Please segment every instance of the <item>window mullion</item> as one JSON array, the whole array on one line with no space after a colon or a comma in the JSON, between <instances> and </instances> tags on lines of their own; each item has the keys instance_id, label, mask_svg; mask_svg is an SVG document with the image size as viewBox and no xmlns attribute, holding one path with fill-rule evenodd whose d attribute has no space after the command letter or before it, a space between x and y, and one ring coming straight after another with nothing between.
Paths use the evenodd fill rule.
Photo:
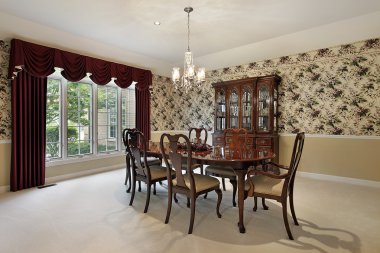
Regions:
<instances>
[{"instance_id":1,"label":"window mullion","mask_svg":"<svg viewBox=\"0 0 380 253\"><path fill-rule=\"evenodd\" d=\"M92 140L93 154L97 155L98 153L98 132L96 128L98 127L98 116L97 118L98 112L98 108L97 104L98 100L98 87L95 83L93 86L92 92L93 91L92 97L93 95L93 100L92 109L93 107L92 114L92 127L91 127L93 135L91 136L93 137Z\"/></svg>"},{"instance_id":2,"label":"window mullion","mask_svg":"<svg viewBox=\"0 0 380 253\"><path fill-rule=\"evenodd\" d=\"M117 131L116 135L118 151L122 152L121 151L123 150L121 142L122 128L122 90L119 86L118 88L117 99L117 109L118 107L117 116Z\"/></svg>"},{"instance_id":3,"label":"window mullion","mask_svg":"<svg viewBox=\"0 0 380 253\"><path fill-rule=\"evenodd\" d=\"M61 121L61 125L62 145L62 157L63 159L67 159L68 155L67 153L68 147L67 135L68 129L67 119L68 115L67 108L67 80L61 77L61 81L62 93L61 92L62 98L62 102Z\"/></svg>"}]
</instances>

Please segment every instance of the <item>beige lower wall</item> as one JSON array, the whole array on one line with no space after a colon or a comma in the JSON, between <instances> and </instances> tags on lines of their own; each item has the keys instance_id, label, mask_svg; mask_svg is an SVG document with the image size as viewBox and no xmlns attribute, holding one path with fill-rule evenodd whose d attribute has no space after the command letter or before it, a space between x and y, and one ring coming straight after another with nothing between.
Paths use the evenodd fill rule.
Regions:
<instances>
[{"instance_id":1,"label":"beige lower wall","mask_svg":"<svg viewBox=\"0 0 380 253\"><path fill-rule=\"evenodd\" d=\"M323 137L307 135L305 141L302 157L299 167L299 171L321 174L360 179L376 181L380 181L380 138L376 137L366 137L362 138L356 137L347 137L341 136ZM280 136L280 163L285 164L289 164L294 140L295 136Z\"/></svg>"},{"instance_id":2,"label":"beige lower wall","mask_svg":"<svg viewBox=\"0 0 380 253\"><path fill-rule=\"evenodd\" d=\"M46 167L46 178L57 177L69 174L79 173L84 171L100 169L110 167L114 167L120 165L120 168L125 166L125 158L124 154L119 156L114 156L109 158L105 158L92 160L81 162L71 163L59 165L54 166Z\"/></svg>"},{"instance_id":3,"label":"beige lower wall","mask_svg":"<svg viewBox=\"0 0 380 253\"><path fill-rule=\"evenodd\" d=\"M11 150L11 143L0 143L0 186L6 186L10 184L10 170Z\"/></svg>"},{"instance_id":4,"label":"beige lower wall","mask_svg":"<svg viewBox=\"0 0 380 253\"><path fill-rule=\"evenodd\" d=\"M376 181L380 181L380 138L376 137L372 138L368 137L360 138L356 137L324 136L319 136L307 135L299 169L300 171L321 174L360 179ZM54 166L46 168L46 177L49 178L108 167L114 167L120 165L124 165L125 159L123 155L113 157L82 162ZM0 187L9 185L11 147L11 143L0 143ZM289 164L294 139L294 135L282 135L280 138L280 163L285 164ZM162 132L152 132L152 141L159 141ZM186 133L186 131L172 131L171 133ZM211 143L211 139L207 142Z\"/></svg>"}]
</instances>

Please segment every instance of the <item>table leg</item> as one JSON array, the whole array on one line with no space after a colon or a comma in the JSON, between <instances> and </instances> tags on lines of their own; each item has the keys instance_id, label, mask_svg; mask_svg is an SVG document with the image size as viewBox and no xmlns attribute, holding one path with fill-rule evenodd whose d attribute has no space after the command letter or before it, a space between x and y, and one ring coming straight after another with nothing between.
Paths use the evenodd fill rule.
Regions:
<instances>
[{"instance_id":1,"label":"table leg","mask_svg":"<svg viewBox=\"0 0 380 253\"><path fill-rule=\"evenodd\" d=\"M238 202L239 216L239 220L238 224L240 233L245 233L244 220L244 197L245 179L246 171L242 170L236 170L237 177L238 193Z\"/></svg>"}]
</instances>

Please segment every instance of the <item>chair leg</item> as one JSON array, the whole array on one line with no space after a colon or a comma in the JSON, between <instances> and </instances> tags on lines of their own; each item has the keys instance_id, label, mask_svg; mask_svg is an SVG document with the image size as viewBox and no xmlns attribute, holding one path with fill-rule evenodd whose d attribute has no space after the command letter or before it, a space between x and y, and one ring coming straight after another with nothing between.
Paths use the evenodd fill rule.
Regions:
<instances>
[{"instance_id":1,"label":"chair leg","mask_svg":"<svg viewBox=\"0 0 380 253\"><path fill-rule=\"evenodd\" d=\"M222 191L220 189L216 189L215 192L217 193L218 197L216 211L218 218L221 218L220 210L220 206L222 199Z\"/></svg>"},{"instance_id":2,"label":"chair leg","mask_svg":"<svg viewBox=\"0 0 380 253\"><path fill-rule=\"evenodd\" d=\"M141 181L138 181L138 191L141 192Z\"/></svg>"},{"instance_id":3,"label":"chair leg","mask_svg":"<svg viewBox=\"0 0 380 253\"><path fill-rule=\"evenodd\" d=\"M170 216L172 204L172 190L170 187L168 190L168 201L167 212L165 222L165 224L168 224Z\"/></svg>"},{"instance_id":4,"label":"chair leg","mask_svg":"<svg viewBox=\"0 0 380 253\"><path fill-rule=\"evenodd\" d=\"M204 195L204 199L206 199L208 194L209 193L205 193Z\"/></svg>"},{"instance_id":5,"label":"chair leg","mask_svg":"<svg viewBox=\"0 0 380 253\"><path fill-rule=\"evenodd\" d=\"M291 212L295 225L299 225L295 212L294 208L293 195L293 191L291 190L289 195L290 205Z\"/></svg>"},{"instance_id":6,"label":"chair leg","mask_svg":"<svg viewBox=\"0 0 380 253\"><path fill-rule=\"evenodd\" d=\"M135 175L132 175L133 179L132 177L132 184L131 186L132 190L131 197L129 205L131 206L133 203L134 197L135 195L136 181Z\"/></svg>"},{"instance_id":7,"label":"chair leg","mask_svg":"<svg viewBox=\"0 0 380 253\"><path fill-rule=\"evenodd\" d=\"M156 195L156 183L154 183L153 186L153 194Z\"/></svg>"},{"instance_id":8,"label":"chair leg","mask_svg":"<svg viewBox=\"0 0 380 253\"><path fill-rule=\"evenodd\" d=\"M254 204L253 211L256 212L257 210L257 198L258 197L254 196Z\"/></svg>"},{"instance_id":9,"label":"chair leg","mask_svg":"<svg viewBox=\"0 0 380 253\"><path fill-rule=\"evenodd\" d=\"M265 198L262 198L262 205L264 210L268 210L269 208L265 203Z\"/></svg>"},{"instance_id":10,"label":"chair leg","mask_svg":"<svg viewBox=\"0 0 380 253\"><path fill-rule=\"evenodd\" d=\"M287 200L285 199L286 200L282 202L282 206L283 216L284 222L288 236L290 240L294 240L290 229L288 220L287 215Z\"/></svg>"},{"instance_id":11,"label":"chair leg","mask_svg":"<svg viewBox=\"0 0 380 253\"><path fill-rule=\"evenodd\" d=\"M190 199L191 198L187 197L187 206L189 209L190 205Z\"/></svg>"},{"instance_id":12,"label":"chair leg","mask_svg":"<svg viewBox=\"0 0 380 253\"><path fill-rule=\"evenodd\" d=\"M226 191L225 182L225 178L222 178L222 183L223 191Z\"/></svg>"},{"instance_id":13,"label":"chair leg","mask_svg":"<svg viewBox=\"0 0 380 253\"><path fill-rule=\"evenodd\" d=\"M144 213L147 213L149 205L150 199L151 188L151 184L148 183L147 186L147 191L146 202L144 210Z\"/></svg>"},{"instance_id":14,"label":"chair leg","mask_svg":"<svg viewBox=\"0 0 380 253\"><path fill-rule=\"evenodd\" d=\"M188 234L192 234L194 221L195 213L195 200L196 200L194 196L192 196L191 199L191 212L190 223L189 227Z\"/></svg>"},{"instance_id":15,"label":"chair leg","mask_svg":"<svg viewBox=\"0 0 380 253\"><path fill-rule=\"evenodd\" d=\"M232 179L231 177L230 182L232 184L233 188L232 202L234 207L236 207L236 197L237 187L237 183L236 178Z\"/></svg>"},{"instance_id":16,"label":"chair leg","mask_svg":"<svg viewBox=\"0 0 380 253\"><path fill-rule=\"evenodd\" d=\"M176 193L174 193L174 197L175 203L178 203L178 201Z\"/></svg>"},{"instance_id":17,"label":"chair leg","mask_svg":"<svg viewBox=\"0 0 380 253\"><path fill-rule=\"evenodd\" d=\"M131 173L130 160L128 156L126 158L126 172L125 185L127 185L127 181L129 183L126 192L129 193L131 189L131 177L132 177Z\"/></svg>"}]
</instances>

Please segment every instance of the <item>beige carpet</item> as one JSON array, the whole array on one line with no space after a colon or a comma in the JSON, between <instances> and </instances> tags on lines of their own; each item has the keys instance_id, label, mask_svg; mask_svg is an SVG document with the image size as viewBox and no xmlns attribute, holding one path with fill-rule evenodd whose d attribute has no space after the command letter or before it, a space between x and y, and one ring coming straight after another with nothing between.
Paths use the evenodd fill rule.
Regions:
<instances>
[{"instance_id":1,"label":"beige carpet","mask_svg":"<svg viewBox=\"0 0 380 253\"><path fill-rule=\"evenodd\" d=\"M256 213L252 212L252 198L245 201L245 216L246 234L240 234L237 227L238 209L231 206L231 188L223 193L223 199L221 208L222 218L218 219L215 212L216 194L209 194L208 199L198 198L193 235L187 235L190 213L184 197L180 196L178 205L173 202L172 214L169 224L163 224L166 212L167 194L165 187L158 187L156 196L152 195L148 214L142 214L145 202L145 185L141 193L137 192L134 205L129 207L130 194L125 192L124 179L124 169L60 182L55 186L42 189L31 189L13 193L0 194L0 253L32 253L121 252L240 252L361 252L365 253L380 252L380 189L297 177L295 188L295 208L301 226L294 226L289 215L289 219L295 241L288 240L282 217L281 209L278 203L267 201L270 209L265 211L260 207Z\"/></svg>"}]
</instances>

